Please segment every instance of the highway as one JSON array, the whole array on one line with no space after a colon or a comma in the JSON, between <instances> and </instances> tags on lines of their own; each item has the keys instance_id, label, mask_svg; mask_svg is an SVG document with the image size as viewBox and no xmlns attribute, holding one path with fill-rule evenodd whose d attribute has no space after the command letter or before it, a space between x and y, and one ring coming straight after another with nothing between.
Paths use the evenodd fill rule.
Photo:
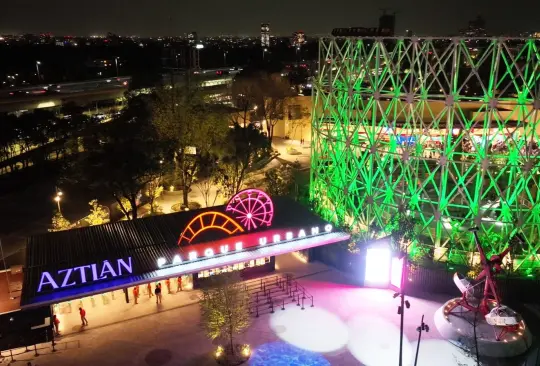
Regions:
<instances>
[{"instance_id":1,"label":"highway","mask_svg":"<svg viewBox=\"0 0 540 366\"><path fill-rule=\"evenodd\" d=\"M26 111L41 108L52 108L70 102L74 102L79 105L85 105L99 101L115 99L123 96L125 91L128 90L131 80L130 76L106 78L85 81L54 84L45 84L30 86L23 86L16 88L0 89L0 112ZM209 92L213 89L219 89L230 85L234 76L243 69L239 68L223 68L221 69L207 69L194 72L194 76L199 79L203 88ZM164 83L170 83L170 77L169 73L164 73ZM174 71L175 75L179 76L182 72L178 73Z\"/></svg>"}]
</instances>

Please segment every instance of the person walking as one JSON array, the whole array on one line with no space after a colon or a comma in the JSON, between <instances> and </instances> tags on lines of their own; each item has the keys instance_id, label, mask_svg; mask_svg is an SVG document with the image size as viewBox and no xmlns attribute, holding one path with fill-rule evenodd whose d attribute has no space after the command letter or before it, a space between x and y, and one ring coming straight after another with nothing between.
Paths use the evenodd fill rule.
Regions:
<instances>
[{"instance_id":1,"label":"person walking","mask_svg":"<svg viewBox=\"0 0 540 366\"><path fill-rule=\"evenodd\" d=\"M180 275L177 279L177 292L179 291L183 291L182 286L182 278Z\"/></svg>"},{"instance_id":2,"label":"person walking","mask_svg":"<svg viewBox=\"0 0 540 366\"><path fill-rule=\"evenodd\" d=\"M171 294L171 286L170 279L166 279L166 281L165 281L168 292L168 294Z\"/></svg>"},{"instance_id":3,"label":"person walking","mask_svg":"<svg viewBox=\"0 0 540 366\"><path fill-rule=\"evenodd\" d=\"M151 283L148 283L147 288L149 296L150 299L153 295L154 296L152 292Z\"/></svg>"},{"instance_id":4,"label":"person walking","mask_svg":"<svg viewBox=\"0 0 540 366\"><path fill-rule=\"evenodd\" d=\"M139 291L139 287L138 285L133 288L133 293L135 304L138 304Z\"/></svg>"},{"instance_id":5,"label":"person walking","mask_svg":"<svg viewBox=\"0 0 540 366\"><path fill-rule=\"evenodd\" d=\"M156 304L161 304L162 302L161 288L161 284L159 283L157 284L156 285L155 290L156 300Z\"/></svg>"},{"instance_id":6,"label":"person walking","mask_svg":"<svg viewBox=\"0 0 540 366\"><path fill-rule=\"evenodd\" d=\"M82 326L87 326L88 324L88 322L86 318L86 311L81 307L79 307L79 313L81 318Z\"/></svg>"},{"instance_id":7,"label":"person walking","mask_svg":"<svg viewBox=\"0 0 540 366\"><path fill-rule=\"evenodd\" d=\"M59 326L60 322L55 313L53 316L53 324L55 331L55 335L58 336L60 335L59 330Z\"/></svg>"}]
</instances>

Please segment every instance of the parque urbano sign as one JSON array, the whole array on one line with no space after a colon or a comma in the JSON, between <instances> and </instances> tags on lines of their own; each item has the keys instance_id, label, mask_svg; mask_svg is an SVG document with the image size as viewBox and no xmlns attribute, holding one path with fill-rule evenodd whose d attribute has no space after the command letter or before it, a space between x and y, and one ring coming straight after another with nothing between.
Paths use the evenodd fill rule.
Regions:
<instances>
[{"instance_id":1,"label":"parque urbano sign","mask_svg":"<svg viewBox=\"0 0 540 366\"><path fill-rule=\"evenodd\" d=\"M53 272L45 271L41 273L39 285L37 291L38 293L44 290L55 290L92 282L124 276L133 273L133 268L132 257L128 257L124 259L117 259L111 262L108 260L98 263L63 269Z\"/></svg>"}]
</instances>

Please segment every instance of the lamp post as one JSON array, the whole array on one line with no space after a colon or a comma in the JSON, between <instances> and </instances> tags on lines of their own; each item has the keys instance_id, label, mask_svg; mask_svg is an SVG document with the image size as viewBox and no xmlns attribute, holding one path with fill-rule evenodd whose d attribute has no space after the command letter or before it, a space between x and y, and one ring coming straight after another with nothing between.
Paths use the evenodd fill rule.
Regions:
<instances>
[{"instance_id":1,"label":"lamp post","mask_svg":"<svg viewBox=\"0 0 540 366\"><path fill-rule=\"evenodd\" d=\"M39 65L41 65L41 62L40 61L36 61L36 65L38 80L42 81L41 80L41 77Z\"/></svg>"},{"instance_id":2,"label":"lamp post","mask_svg":"<svg viewBox=\"0 0 540 366\"><path fill-rule=\"evenodd\" d=\"M57 190L56 197L55 195L54 200L57 204L58 207L58 211L61 215L61 204L60 204L63 193L64 192L58 191Z\"/></svg>"},{"instance_id":3,"label":"lamp post","mask_svg":"<svg viewBox=\"0 0 540 366\"><path fill-rule=\"evenodd\" d=\"M223 55L224 57L224 65L226 68L227 64L227 60L226 58L227 54L227 51L224 51Z\"/></svg>"},{"instance_id":4,"label":"lamp post","mask_svg":"<svg viewBox=\"0 0 540 366\"><path fill-rule=\"evenodd\" d=\"M115 57L115 62L116 68L117 78L119 75L118 60L119 57Z\"/></svg>"}]
</instances>

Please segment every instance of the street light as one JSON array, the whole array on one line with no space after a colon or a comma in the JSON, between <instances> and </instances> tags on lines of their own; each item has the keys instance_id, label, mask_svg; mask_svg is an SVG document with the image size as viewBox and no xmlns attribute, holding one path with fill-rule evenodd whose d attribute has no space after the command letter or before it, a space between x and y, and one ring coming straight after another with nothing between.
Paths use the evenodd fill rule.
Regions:
<instances>
[{"instance_id":1,"label":"street light","mask_svg":"<svg viewBox=\"0 0 540 366\"><path fill-rule=\"evenodd\" d=\"M120 57L115 57L115 63L116 67L117 77L119 76L118 61L118 58Z\"/></svg>"},{"instance_id":2,"label":"street light","mask_svg":"<svg viewBox=\"0 0 540 366\"><path fill-rule=\"evenodd\" d=\"M227 58L226 60L227 51L224 51L223 55L224 57L224 65L226 68L227 64Z\"/></svg>"},{"instance_id":3,"label":"street light","mask_svg":"<svg viewBox=\"0 0 540 366\"><path fill-rule=\"evenodd\" d=\"M36 66L38 78L38 80L41 80L41 76L40 72L39 65L41 65L41 62L40 61L36 61Z\"/></svg>"},{"instance_id":4,"label":"street light","mask_svg":"<svg viewBox=\"0 0 540 366\"><path fill-rule=\"evenodd\" d=\"M62 198L63 192L59 191L57 191L55 198L54 196L54 201L57 203L58 207L58 211L61 215L61 205L60 203Z\"/></svg>"}]
</instances>

